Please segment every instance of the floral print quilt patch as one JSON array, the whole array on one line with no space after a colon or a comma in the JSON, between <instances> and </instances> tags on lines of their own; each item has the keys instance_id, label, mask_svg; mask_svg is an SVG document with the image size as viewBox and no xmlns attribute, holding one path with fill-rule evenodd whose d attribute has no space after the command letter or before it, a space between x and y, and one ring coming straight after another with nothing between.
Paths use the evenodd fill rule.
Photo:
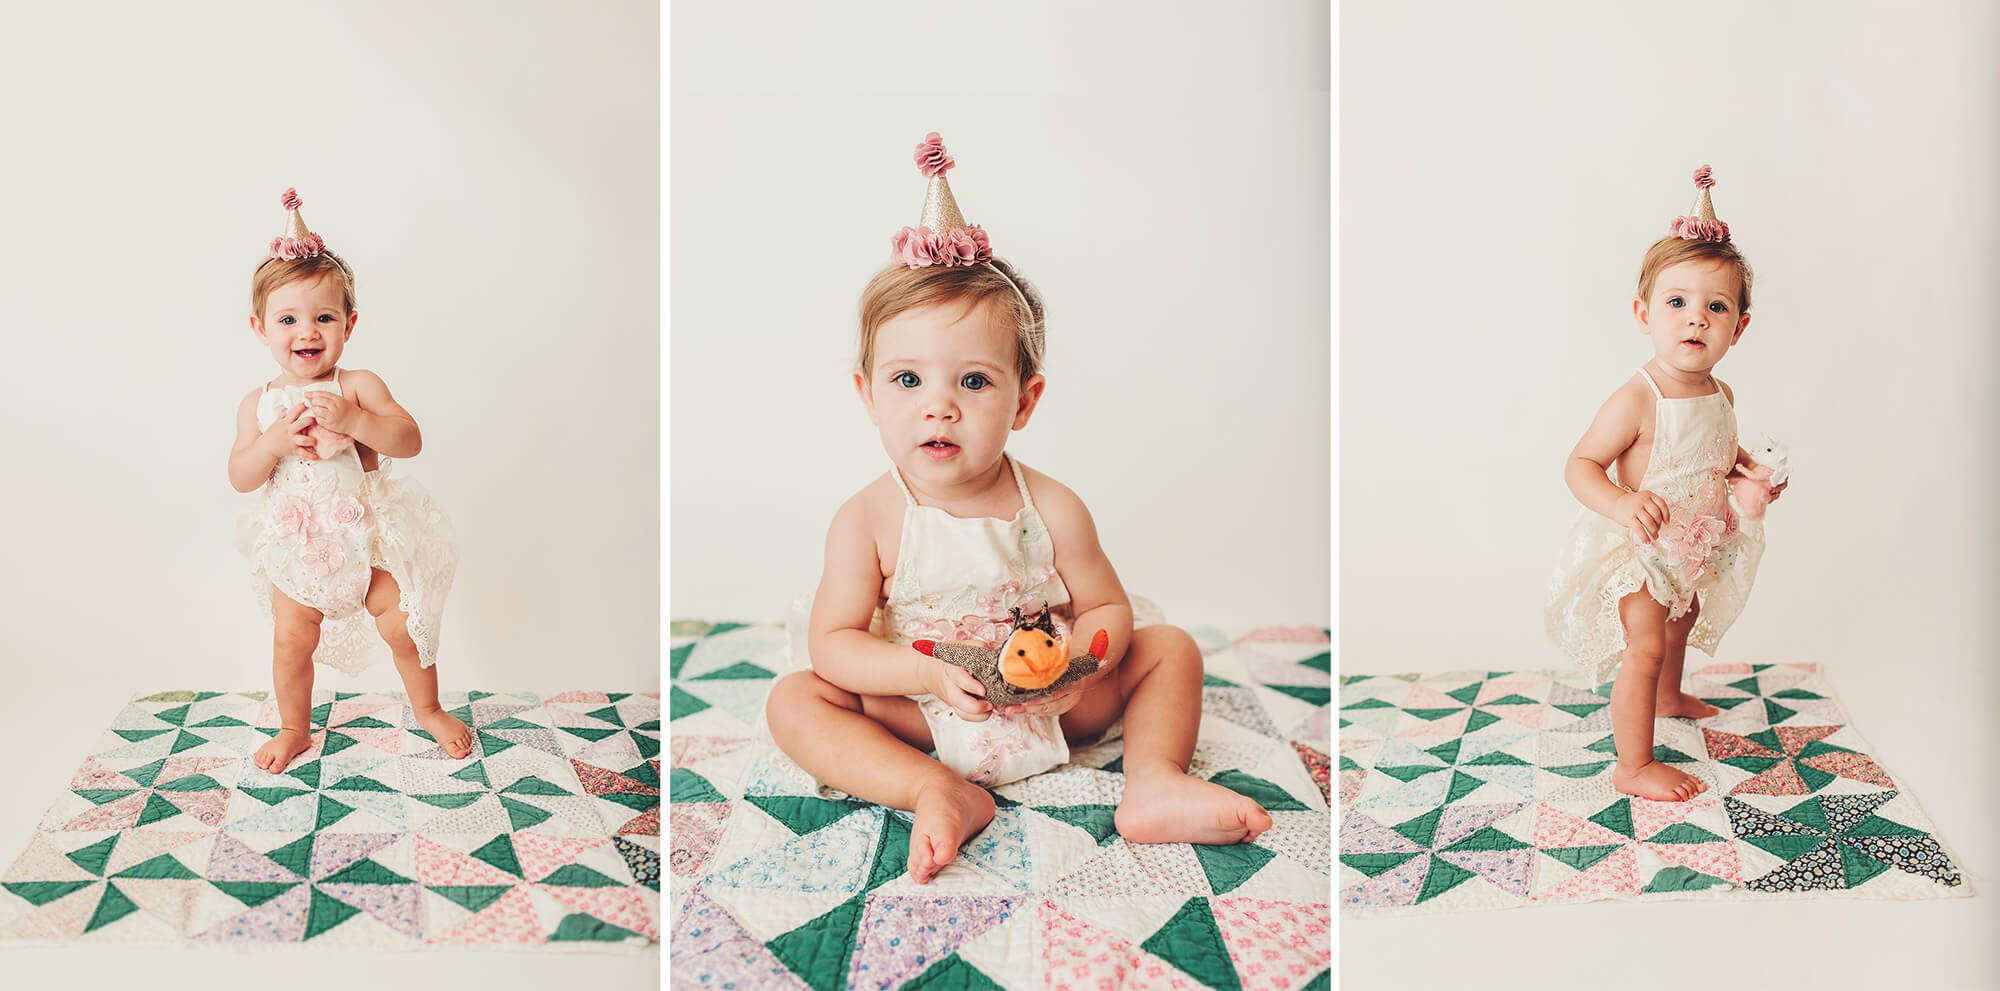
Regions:
<instances>
[{"instance_id":1,"label":"floral print quilt patch","mask_svg":"<svg viewBox=\"0 0 2000 991\"><path fill-rule=\"evenodd\" d=\"M1618 794L1609 783L1615 756L1607 694L1581 676L1533 671L1348 676L1341 679L1339 706L1340 905L1355 915L1495 908L1604 899L1724 898L1763 899L1819 895L1907 899L1964 896L1971 890L1913 795L1870 756L1816 664L1712 664L1689 674L1689 691L1722 710L1713 718L1657 720L1654 756L1699 778L1709 787L1688 803L1661 803Z\"/></svg>"},{"instance_id":2,"label":"floral print quilt patch","mask_svg":"<svg viewBox=\"0 0 2000 991\"><path fill-rule=\"evenodd\" d=\"M379 948L645 946L659 937L660 695L576 690L551 696L474 692L444 694L445 707L473 730L474 751L453 761L420 729L398 693L316 692L312 746L278 775L256 769L248 756L276 731L276 704L263 692L168 691L131 700L0 880L0 946L7 942L192 941L263 944L309 943Z\"/></svg>"},{"instance_id":3,"label":"floral print quilt patch","mask_svg":"<svg viewBox=\"0 0 2000 991\"><path fill-rule=\"evenodd\" d=\"M762 708L774 679L789 669L783 626L680 621L670 628L669 984L713 988L1159 988L1324 989L1331 981L1331 663L1327 631L1319 627L1271 627L1233 637L1212 629L1189 629L1204 650L1207 672L1200 734L1191 772L1256 797L1273 816L1273 828L1253 843L1222 847L1129 844L1117 835L1112 816L1122 793L1120 739L1074 748L1070 764L996 789L997 816L932 883L918 887L906 876L909 816L823 789L771 744Z\"/></svg>"}]
</instances>

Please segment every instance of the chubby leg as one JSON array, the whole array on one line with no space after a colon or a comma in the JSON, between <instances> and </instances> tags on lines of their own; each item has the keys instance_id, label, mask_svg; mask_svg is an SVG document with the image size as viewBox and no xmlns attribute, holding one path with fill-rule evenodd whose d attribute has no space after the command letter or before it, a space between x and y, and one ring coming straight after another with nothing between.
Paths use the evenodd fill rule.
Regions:
<instances>
[{"instance_id":1,"label":"chubby leg","mask_svg":"<svg viewBox=\"0 0 2000 991\"><path fill-rule=\"evenodd\" d=\"M1719 714L1720 709L1684 691L1682 681L1688 639L1701 610L1698 597L1681 619L1666 622L1662 664L1656 691L1656 715L1662 717L1680 717L1698 720Z\"/></svg>"},{"instance_id":2,"label":"chubby leg","mask_svg":"<svg viewBox=\"0 0 2000 991\"><path fill-rule=\"evenodd\" d=\"M1643 589L1621 598L1619 609L1627 647L1611 696L1611 710L1617 758L1611 781L1618 792L1660 801L1686 801L1706 788L1698 779L1653 759L1654 721L1665 647L1667 609Z\"/></svg>"},{"instance_id":3,"label":"chubby leg","mask_svg":"<svg viewBox=\"0 0 2000 991\"><path fill-rule=\"evenodd\" d=\"M389 648L404 685L416 721L453 760L466 757L471 751L471 733L461 721L442 710L439 700L436 671L421 664L417 649L407 630L407 615L399 608L400 590L392 575L380 568L372 570L370 584L365 597L366 609L375 619L378 631Z\"/></svg>"},{"instance_id":4,"label":"chubby leg","mask_svg":"<svg viewBox=\"0 0 2000 991\"><path fill-rule=\"evenodd\" d=\"M323 613L300 604L273 587L270 594L274 623L274 689L280 716L280 731L255 751L252 760L257 767L270 773L282 773L291 761L310 746L311 694L314 676L312 657L318 643Z\"/></svg>"},{"instance_id":5,"label":"chubby leg","mask_svg":"<svg viewBox=\"0 0 2000 991\"><path fill-rule=\"evenodd\" d=\"M797 671L778 680L767 701L766 715L778 747L821 782L865 800L914 813L908 863L909 874L916 883L925 884L955 858L961 845L991 822L996 806L990 794L924 754L933 746L931 734L915 702L905 698L858 695L836 687L810 671Z\"/></svg>"},{"instance_id":6,"label":"chubby leg","mask_svg":"<svg viewBox=\"0 0 2000 991\"><path fill-rule=\"evenodd\" d=\"M1123 711L1125 789L1113 819L1121 836L1132 842L1230 844L1252 840L1272 826L1269 814L1250 797L1185 773L1193 752L1201 711L1202 660L1198 645L1178 627L1162 626L1136 629L1118 668L1088 691L1060 720L1067 738L1083 739L1102 733Z\"/></svg>"}]
</instances>

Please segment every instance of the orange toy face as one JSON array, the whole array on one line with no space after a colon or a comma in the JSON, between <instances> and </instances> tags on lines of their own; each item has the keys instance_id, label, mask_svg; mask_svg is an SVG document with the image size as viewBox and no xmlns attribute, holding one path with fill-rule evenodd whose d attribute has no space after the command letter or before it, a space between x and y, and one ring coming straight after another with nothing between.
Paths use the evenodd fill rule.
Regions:
<instances>
[{"instance_id":1,"label":"orange toy face","mask_svg":"<svg viewBox=\"0 0 2000 991\"><path fill-rule=\"evenodd\" d=\"M1031 628L1016 630L1003 645L1000 660L1001 673L1004 680L1017 688L1035 690L1048 686L1062 676L1070 665L1064 641L1044 631Z\"/></svg>"}]
</instances>

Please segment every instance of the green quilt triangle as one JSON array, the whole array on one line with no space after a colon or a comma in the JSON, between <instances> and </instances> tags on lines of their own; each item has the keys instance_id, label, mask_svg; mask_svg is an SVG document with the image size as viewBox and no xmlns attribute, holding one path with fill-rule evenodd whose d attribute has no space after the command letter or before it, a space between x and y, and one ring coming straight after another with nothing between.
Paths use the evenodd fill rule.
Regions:
<instances>
[{"instance_id":1,"label":"green quilt triangle","mask_svg":"<svg viewBox=\"0 0 2000 991\"><path fill-rule=\"evenodd\" d=\"M1724 838L1712 832L1690 823L1683 822L1671 824L1645 842L1659 844L1692 844L1723 841Z\"/></svg>"},{"instance_id":2,"label":"green quilt triangle","mask_svg":"<svg viewBox=\"0 0 2000 991\"><path fill-rule=\"evenodd\" d=\"M910 823L894 813L885 810L883 828L878 836L870 871L861 891L862 895L908 872L911 831Z\"/></svg>"},{"instance_id":3,"label":"green quilt triangle","mask_svg":"<svg viewBox=\"0 0 2000 991\"><path fill-rule=\"evenodd\" d=\"M1644 888L1643 893L1673 892L1703 890L1729 886L1729 882L1721 878L1702 873L1680 865L1671 865L1657 872Z\"/></svg>"},{"instance_id":4,"label":"green quilt triangle","mask_svg":"<svg viewBox=\"0 0 2000 991\"><path fill-rule=\"evenodd\" d=\"M866 803L850 800L832 800L809 796L759 796L746 796L746 800L786 826L796 835L810 833L841 819L855 811L869 807ZM711 788L705 793L714 797L698 798L682 798L680 776L686 769L674 769L674 802L692 801L719 802L726 800Z\"/></svg>"},{"instance_id":5,"label":"green quilt triangle","mask_svg":"<svg viewBox=\"0 0 2000 991\"><path fill-rule=\"evenodd\" d=\"M301 940L309 940L333 928L359 912L360 910L313 888L307 918L307 926Z\"/></svg>"},{"instance_id":6,"label":"green quilt triangle","mask_svg":"<svg viewBox=\"0 0 2000 991\"><path fill-rule=\"evenodd\" d=\"M672 720L695 714L711 707L707 702L683 690L676 685L671 689L669 704L669 719Z\"/></svg>"},{"instance_id":7,"label":"green quilt triangle","mask_svg":"<svg viewBox=\"0 0 2000 991\"><path fill-rule=\"evenodd\" d=\"M1423 886L1418 895L1417 903L1420 904L1445 893L1467 880L1475 876L1474 872L1457 866L1431 855Z\"/></svg>"},{"instance_id":8,"label":"green quilt triangle","mask_svg":"<svg viewBox=\"0 0 2000 991\"><path fill-rule=\"evenodd\" d=\"M1486 782L1462 771L1452 770L1451 781L1445 801L1448 804L1454 803L1475 791Z\"/></svg>"},{"instance_id":9,"label":"green quilt triangle","mask_svg":"<svg viewBox=\"0 0 2000 991\"><path fill-rule=\"evenodd\" d=\"M1462 852L1523 849L1531 848L1529 844L1523 842L1489 825L1454 843L1443 849L1453 852Z\"/></svg>"},{"instance_id":10,"label":"green quilt triangle","mask_svg":"<svg viewBox=\"0 0 2000 991\"><path fill-rule=\"evenodd\" d=\"M1480 709L1473 709L1468 717L1466 732L1470 734L1500 721L1499 717Z\"/></svg>"},{"instance_id":11,"label":"green quilt triangle","mask_svg":"<svg viewBox=\"0 0 2000 991\"><path fill-rule=\"evenodd\" d=\"M1831 836L1835 831L1825 816L1820 802L1814 798L1810 798L1780 813L1781 817L1810 827Z\"/></svg>"},{"instance_id":12,"label":"green quilt triangle","mask_svg":"<svg viewBox=\"0 0 2000 991\"><path fill-rule=\"evenodd\" d=\"M167 709L155 714L155 718L175 726L184 726L191 708L188 704Z\"/></svg>"},{"instance_id":13,"label":"green quilt triangle","mask_svg":"<svg viewBox=\"0 0 2000 991\"><path fill-rule=\"evenodd\" d=\"M1598 813L1590 817L1589 821L1602 826L1627 838L1636 839L1630 799L1622 798L1617 800Z\"/></svg>"},{"instance_id":14,"label":"green quilt triangle","mask_svg":"<svg viewBox=\"0 0 2000 991\"><path fill-rule=\"evenodd\" d=\"M484 792L460 792L458 793L445 793L426 795L408 795L409 798L433 807L448 809L458 809L474 803L484 796Z\"/></svg>"},{"instance_id":15,"label":"green quilt triangle","mask_svg":"<svg viewBox=\"0 0 2000 991\"><path fill-rule=\"evenodd\" d=\"M323 879L319 883L396 884L409 884L415 882L366 857Z\"/></svg>"},{"instance_id":16,"label":"green quilt triangle","mask_svg":"<svg viewBox=\"0 0 2000 991\"><path fill-rule=\"evenodd\" d=\"M691 642L681 646L672 648L670 652L670 679L678 678L681 671L691 653L697 644L696 642Z\"/></svg>"},{"instance_id":17,"label":"green quilt triangle","mask_svg":"<svg viewBox=\"0 0 2000 991\"><path fill-rule=\"evenodd\" d=\"M1585 703L1583 704L1558 704L1553 707L1577 718L1585 718L1606 707L1609 703Z\"/></svg>"},{"instance_id":18,"label":"green quilt triangle","mask_svg":"<svg viewBox=\"0 0 2000 991\"><path fill-rule=\"evenodd\" d=\"M491 757L504 751L516 745L511 741L507 740L481 730L476 734L480 742L483 756Z\"/></svg>"},{"instance_id":19,"label":"green quilt triangle","mask_svg":"<svg viewBox=\"0 0 2000 991\"><path fill-rule=\"evenodd\" d=\"M315 828L323 830L328 826L338 822L354 812L354 807L342 803L325 794L320 794Z\"/></svg>"},{"instance_id":20,"label":"green quilt triangle","mask_svg":"<svg viewBox=\"0 0 2000 991\"><path fill-rule=\"evenodd\" d=\"M1238 770L1230 769L1215 775L1208 780L1257 800L1267 811L1310 811L1308 807L1272 782L1250 775Z\"/></svg>"},{"instance_id":21,"label":"green quilt triangle","mask_svg":"<svg viewBox=\"0 0 2000 991\"><path fill-rule=\"evenodd\" d=\"M373 778L363 775L354 775L328 786L328 790L360 792L396 793L396 789Z\"/></svg>"},{"instance_id":22,"label":"green quilt triangle","mask_svg":"<svg viewBox=\"0 0 2000 991\"><path fill-rule=\"evenodd\" d=\"M1888 869L1889 865L1875 859L1846 843L1838 843L1838 847L1846 887L1850 889L1858 887L1870 879Z\"/></svg>"},{"instance_id":23,"label":"green quilt triangle","mask_svg":"<svg viewBox=\"0 0 2000 991\"><path fill-rule=\"evenodd\" d=\"M621 732L618 728L607 727L560 727L563 732L591 742L597 742Z\"/></svg>"},{"instance_id":24,"label":"green quilt triangle","mask_svg":"<svg viewBox=\"0 0 2000 991\"><path fill-rule=\"evenodd\" d=\"M515 716L508 716L496 722L487 724L481 729L494 730L526 730L545 729L548 728Z\"/></svg>"},{"instance_id":25,"label":"green quilt triangle","mask_svg":"<svg viewBox=\"0 0 2000 991\"><path fill-rule=\"evenodd\" d=\"M553 817L553 813L514 798L503 796L498 799L508 814L513 830L523 830L546 821Z\"/></svg>"},{"instance_id":26,"label":"green quilt triangle","mask_svg":"<svg viewBox=\"0 0 2000 991\"><path fill-rule=\"evenodd\" d=\"M1115 806L1100 804L1052 807L1029 806L1038 812L1084 830L1101 846L1116 838L1117 832L1114 820Z\"/></svg>"},{"instance_id":27,"label":"green quilt triangle","mask_svg":"<svg viewBox=\"0 0 2000 991\"><path fill-rule=\"evenodd\" d=\"M1330 652L1320 652L1320 653L1299 661L1300 665L1329 674L1331 665Z\"/></svg>"},{"instance_id":28,"label":"green quilt triangle","mask_svg":"<svg viewBox=\"0 0 2000 991\"><path fill-rule=\"evenodd\" d=\"M1392 830L1420 846L1427 848L1431 847L1444 811L1442 806L1423 815L1392 826Z\"/></svg>"},{"instance_id":29,"label":"green quilt triangle","mask_svg":"<svg viewBox=\"0 0 2000 991\"><path fill-rule=\"evenodd\" d=\"M104 805L122 798L138 793L140 789L79 789L72 792L96 805Z\"/></svg>"},{"instance_id":30,"label":"green quilt triangle","mask_svg":"<svg viewBox=\"0 0 2000 991\"><path fill-rule=\"evenodd\" d=\"M1584 871L1620 849L1620 845L1613 844L1568 848L1543 848L1542 853L1579 871Z\"/></svg>"},{"instance_id":31,"label":"green quilt triangle","mask_svg":"<svg viewBox=\"0 0 2000 991\"><path fill-rule=\"evenodd\" d=\"M313 788L320 787L322 766L320 760L317 759L289 768L285 774Z\"/></svg>"},{"instance_id":32,"label":"green quilt triangle","mask_svg":"<svg viewBox=\"0 0 2000 991\"><path fill-rule=\"evenodd\" d=\"M1484 682L1476 682L1445 693L1446 696L1462 703L1467 706L1473 705L1484 686Z\"/></svg>"},{"instance_id":33,"label":"green quilt triangle","mask_svg":"<svg viewBox=\"0 0 2000 991\"><path fill-rule=\"evenodd\" d=\"M137 742L167 733L174 732L170 727L161 729L135 730L118 729L113 732L128 742Z\"/></svg>"},{"instance_id":34,"label":"green quilt triangle","mask_svg":"<svg viewBox=\"0 0 2000 991\"><path fill-rule=\"evenodd\" d=\"M109 858L121 834L115 834L103 840L70 852L65 856L78 866L95 876L102 877Z\"/></svg>"},{"instance_id":35,"label":"green quilt triangle","mask_svg":"<svg viewBox=\"0 0 2000 991\"><path fill-rule=\"evenodd\" d=\"M226 786L207 774L193 774L162 783L157 786L158 791L180 793L219 790L225 790Z\"/></svg>"},{"instance_id":36,"label":"green quilt triangle","mask_svg":"<svg viewBox=\"0 0 2000 991\"><path fill-rule=\"evenodd\" d=\"M170 854L162 854L118 872L113 876L120 878L149 879L177 879L184 880L201 879L200 875L195 873Z\"/></svg>"},{"instance_id":37,"label":"green quilt triangle","mask_svg":"<svg viewBox=\"0 0 2000 991\"><path fill-rule=\"evenodd\" d=\"M1350 711L1366 709L1395 708L1393 704L1383 699L1370 697L1341 707L1342 711Z\"/></svg>"},{"instance_id":38,"label":"green quilt triangle","mask_svg":"<svg viewBox=\"0 0 2000 991\"><path fill-rule=\"evenodd\" d=\"M1225 846L1207 845L1191 846L1215 894L1222 895L1240 886L1276 856L1271 851L1251 843L1239 843Z\"/></svg>"},{"instance_id":39,"label":"green quilt triangle","mask_svg":"<svg viewBox=\"0 0 2000 991\"><path fill-rule=\"evenodd\" d=\"M138 906L127 897L114 885L107 884L102 897L94 913L86 925L84 932L88 933L109 924L138 910Z\"/></svg>"},{"instance_id":40,"label":"green quilt triangle","mask_svg":"<svg viewBox=\"0 0 2000 991\"><path fill-rule=\"evenodd\" d=\"M156 793L149 796L143 810L135 823L135 827L142 828L152 823L172 818L180 814L181 809L162 795Z\"/></svg>"},{"instance_id":41,"label":"green quilt triangle","mask_svg":"<svg viewBox=\"0 0 2000 991\"><path fill-rule=\"evenodd\" d=\"M830 911L769 941L766 946L778 959L816 991L834 991L844 987L849 963L864 905L863 896L856 895Z\"/></svg>"},{"instance_id":42,"label":"green quilt triangle","mask_svg":"<svg viewBox=\"0 0 2000 991\"><path fill-rule=\"evenodd\" d=\"M1190 899L1158 930L1141 944L1142 949L1165 960L1210 988L1241 990L1228 946L1224 943L1206 898L1197 897Z\"/></svg>"},{"instance_id":43,"label":"green quilt triangle","mask_svg":"<svg viewBox=\"0 0 2000 991\"><path fill-rule=\"evenodd\" d=\"M717 790L701 775L687 768L674 768L670 776L669 796L672 802L689 802L716 803L728 800Z\"/></svg>"},{"instance_id":44,"label":"green quilt triangle","mask_svg":"<svg viewBox=\"0 0 2000 991\"><path fill-rule=\"evenodd\" d=\"M629 885L615 880L584 865L574 863L564 865L539 882L540 884L568 887L623 887Z\"/></svg>"},{"instance_id":45,"label":"green quilt triangle","mask_svg":"<svg viewBox=\"0 0 2000 991\"><path fill-rule=\"evenodd\" d=\"M530 775L520 779L501 790L502 794L536 795L543 796L571 796L572 793L549 781Z\"/></svg>"},{"instance_id":46,"label":"green quilt triangle","mask_svg":"<svg viewBox=\"0 0 2000 991\"><path fill-rule=\"evenodd\" d=\"M359 741L345 733L329 730L324 735L322 756L331 756L357 745Z\"/></svg>"},{"instance_id":47,"label":"green quilt triangle","mask_svg":"<svg viewBox=\"0 0 2000 991\"><path fill-rule=\"evenodd\" d=\"M1296 698L1316 707L1327 705L1331 697L1331 689L1327 686L1310 686L1266 684L1265 688Z\"/></svg>"},{"instance_id":48,"label":"green quilt triangle","mask_svg":"<svg viewBox=\"0 0 2000 991\"><path fill-rule=\"evenodd\" d=\"M1322 971L1312 980L1305 985L1301 987L1300 991L1330 991L1332 970L1330 967L1328 970Z\"/></svg>"},{"instance_id":49,"label":"green quilt triangle","mask_svg":"<svg viewBox=\"0 0 2000 991\"><path fill-rule=\"evenodd\" d=\"M343 723L342 728L394 729L398 726L372 716L363 716Z\"/></svg>"},{"instance_id":50,"label":"green quilt triangle","mask_svg":"<svg viewBox=\"0 0 2000 991\"><path fill-rule=\"evenodd\" d=\"M1614 761L1604 761L1574 764L1543 768L1543 770L1569 778L1578 779L1593 777L1611 765Z\"/></svg>"},{"instance_id":51,"label":"green quilt triangle","mask_svg":"<svg viewBox=\"0 0 2000 991\"><path fill-rule=\"evenodd\" d=\"M1425 752L1437 757L1444 764L1449 765L1457 762L1462 746L1462 738L1455 738L1446 742L1427 749Z\"/></svg>"},{"instance_id":52,"label":"green quilt triangle","mask_svg":"<svg viewBox=\"0 0 2000 991\"><path fill-rule=\"evenodd\" d=\"M152 788L163 769L165 761L162 759L121 773L143 787Z\"/></svg>"},{"instance_id":53,"label":"green quilt triangle","mask_svg":"<svg viewBox=\"0 0 2000 991\"><path fill-rule=\"evenodd\" d=\"M1539 700L1533 699L1517 693L1511 693L1501 698L1483 704L1486 705L1531 705L1540 704Z\"/></svg>"},{"instance_id":54,"label":"green quilt triangle","mask_svg":"<svg viewBox=\"0 0 2000 991\"><path fill-rule=\"evenodd\" d=\"M550 942L588 941L611 942L622 942L640 939L639 934L584 913L576 913L564 917L550 938Z\"/></svg>"},{"instance_id":55,"label":"green quilt triangle","mask_svg":"<svg viewBox=\"0 0 2000 991\"><path fill-rule=\"evenodd\" d=\"M474 913L490 905L513 888L506 885L480 885L478 886L432 886L428 889Z\"/></svg>"},{"instance_id":56,"label":"green quilt triangle","mask_svg":"<svg viewBox=\"0 0 2000 991\"><path fill-rule=\"evenodd\" d=\"M297 882L210 881L217 889L241 902L247 907L256 907L298 886Z\"/></svg>"},{"instance_id":57,"label":"green quilt triangle","mask_svg":"<svg viewBox=\"0 0 2000 991\"><path fill-rule=\"evenodd\" d=\"M1782 834L1766 836L1743 836L1744 841L1785 861L1791 861L1815 850L1829 841L1826 837L1817 835L1803 835Z\"/></svg>"},{"instance_id":58,"label":"green quilt triangle","mask_svg":"<svg viewBox=\"0 0 2000 991\"><path fill-rule=\"evenodd\" d=\"M263 855L273 862L302 878L308 878L312 856L314 834L309 834L295 841L267 852Z\"/></svg>"},{"instance_id":59,"label":"green quilt triangle","mask_svg":"<svg viewBox=\"0 0 2000 991\"><path fill-rule=\"evenodd\" d=\"M1764 702L1767 721L1770 725L1777 725L1797 714L1797 711L1766 698Z\"/></svg>"},{"instance_id":60,"label":"green quilt triangle","mask_svg":"<svg viewBox=\"0 0 2000 991\"><path fill-rule=\"evenodd\" d=\"M932 965L916 978L901 986L904 991L1002 991L1001 986L954 953Z\"/></svg>"},{"instance_id":61,"label":"green quilt triangle","mask_svg":"<svg viewBox=\"0 0 2000 991\"><path fill-rule=\"evenodd\" d=\"M452 779L474 783L487 787L491 787L491 781L484 767L483 761L476 760L467 766L449 775Z\"/></svg>"},{"instance_id":62,"label":"green quilt triangle","mask_svg":"<svg viewBox=\"0 0 2000 991\"><path fill-rule=\"evenodd\" d=\"M1342 863L1369 877L1374 877L1400 866L1412 858L1424 854L1413 852L1400 852L1398 853L1375 853L1343 855L1339 858Z\"/></svg>"},{"instance_id":63,"label":"green quilt triangle","mask_svg":"<svg viewBox=\"0 0 2000 991\"><path fill-rule=\"evenodd\" d=\"M747 661L739 661L729 666L694 677L689 680L742 680L775 678L775 674L771 671Z\"/></svg>"},{"instance_id":64,"label":"green quilt triangle","mask_svg":"<svg viewBox=\"0 0 2000 991\"><path fill-rule=\"evenodd\" d=\"M502 833L472 853L472 857L525 880L525 876L512 844L510 836Z\"/></svg>"}]
</instances>

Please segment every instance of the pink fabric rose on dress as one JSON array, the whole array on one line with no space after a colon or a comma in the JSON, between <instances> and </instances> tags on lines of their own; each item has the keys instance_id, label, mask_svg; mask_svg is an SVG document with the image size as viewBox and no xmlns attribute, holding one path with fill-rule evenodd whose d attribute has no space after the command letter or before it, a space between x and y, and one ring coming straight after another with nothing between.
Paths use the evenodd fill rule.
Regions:
<instances>
[{"instance_id":1,"label":"pink fabric rose on dress","mask_svg":"<svg viewBox=\"0 0 2000 991\"><path fill-rule=\"evenodd\" d=\"M351 529L359 525L365 516L366 512L364 505L357 499L351 496L343 495L336 498L332 507L331 517L333 522L340 527Z\"/></svg>"},{"instance_id":2,"label":"pink fabric rose on dress","mask_svg":"<svg viewBox=\"0 0 2000 991\"><path fill-rule=\"evenodd\" d=\"M312 520L312 507L304 500L290 495L274 501L271 506L270 521L273 529L281 535L290 536L301 536L310 531Z\"/></svg>"},{"instance_id":3,"label":"pink fabric rose on dress","mask_svg":"<svg viewBox=\"0 0 2000 991\"><path fill-rule=\"evenodd\" d=\"M1657 541L1666 557L1681 567L1687 584L1694 584L1707 574L1722 540L1727 532L1726 522L1717 516L1695 516L1690 519L1670 521L1662 530Z\"/></svg>"},{"instance_id":4,"label":"pink fabric rose on dress","mask_svg":"<svg viewBox=\"0 0 2000 991\"><path fill-rule=\"evenodd\" d=\"M329 538L319 538L309 542L300 553L300 560L307 567L323 575L330 575L339 571L346 563L346 554L340 543Z\"/></svg>"}]
</instances>

